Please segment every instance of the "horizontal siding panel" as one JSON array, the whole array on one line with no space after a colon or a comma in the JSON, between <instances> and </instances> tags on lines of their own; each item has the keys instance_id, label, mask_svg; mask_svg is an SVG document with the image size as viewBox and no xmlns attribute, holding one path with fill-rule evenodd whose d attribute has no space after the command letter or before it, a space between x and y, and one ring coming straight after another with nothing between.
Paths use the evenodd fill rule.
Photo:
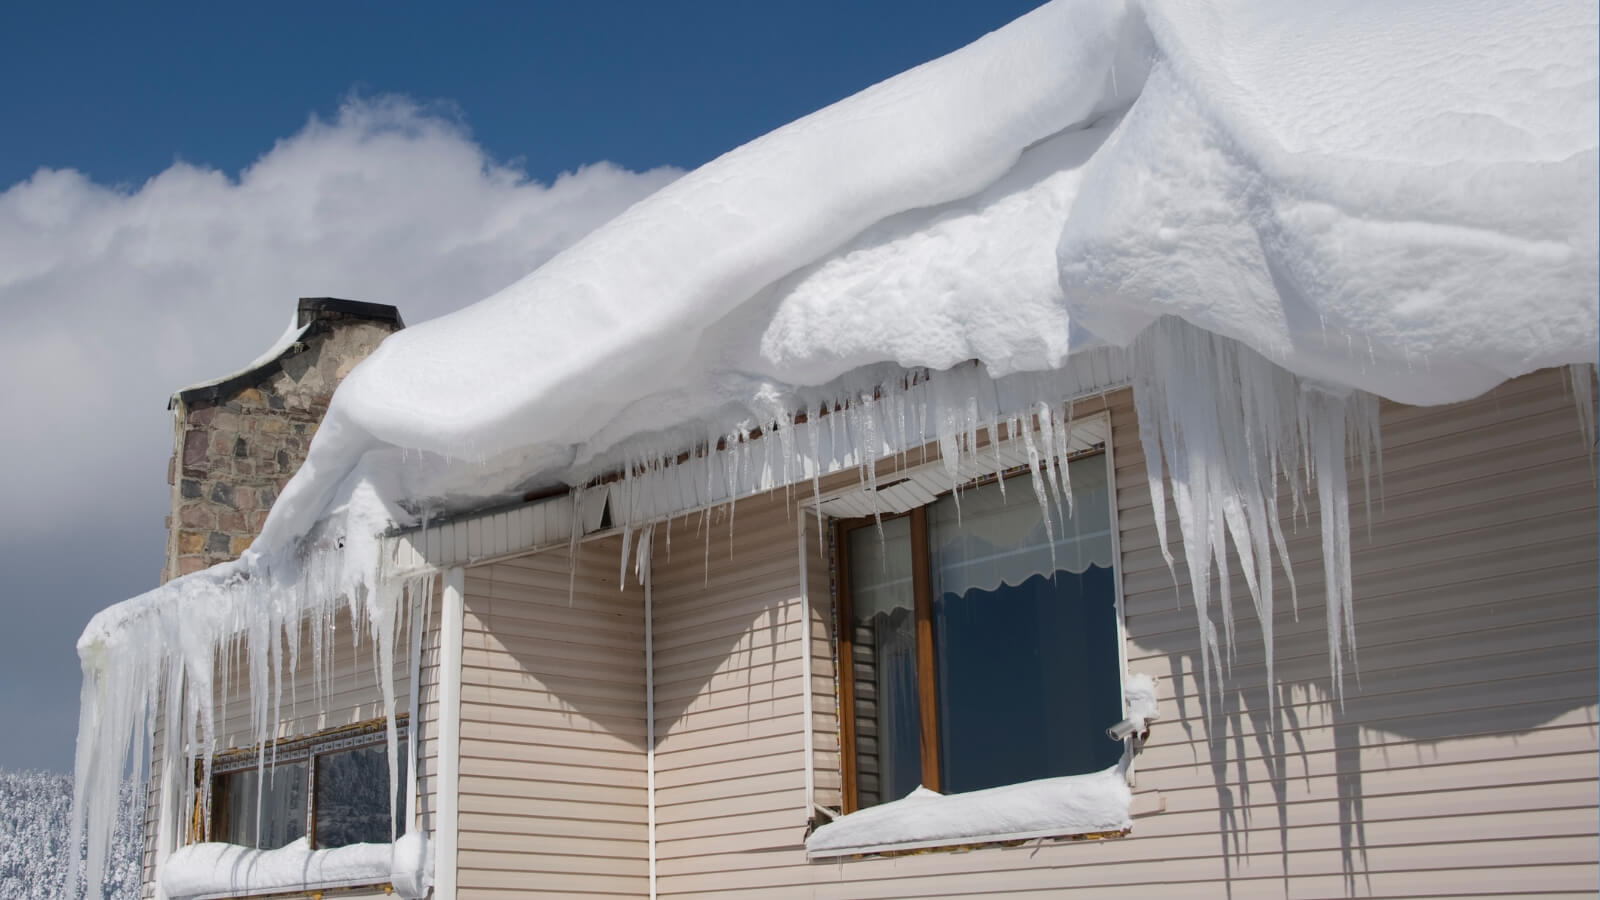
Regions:
<instances>
[{"instance_id":1,"label":"horizontal siding panel","mask_svg":"<svg viewBox=\"0 0 1600 900\"><path fill-rule=\"evenodd\" d=\"M872 883L871 891L842 875L836 883L795 886L775 883L755 888L698 889L689 894L661 894L713 898L804 898L808 900L854 900L860 898L962 897L966 898L1045 897L1086 897L1098 900L1149 900L1150 896L1190 898L1227 897L1231 900L1283 900L1286 893L1281 875L1250 872L1229 877L1220 868L1180 880L1152 882L1130 872L1128 884L1074 886L1069 870L1057 870L1044 877L1029 873L1011 873L1002 864L993 871L969 876ZM1585 887L1585 867L1580 866L1430 871L1403 880L1404 888L1359 896L1376 898L1500 898L1593 896L1593 887ZM1346 898L1355 892L1351 882L1366 884L1371 880L1330 875L1294 877L1293 898Z\"/></svg>"},{"instance_id":2,"label":"horizontal siding panel","mask_svg":"<svg viewBox=\"0 0 1600 900\"><path fill-rule=\"evenodd\" d=\"M575 568L565 547L468 569L465 592L466 622L463 656L458 881L461 897L480 896L479 891L522 886L555 893L640 897L645 891L647 797L644 781L645 716L642 593L635 585L618 592L615 571L619 542L612 539L582 545Z\"/></svg>"},{"instance_id":3,"label":"horizontal siding panel","mask_svg":"<svg viewBox=\"0 0 1600 900\"><path fill-rule=\"evenodd\" d=\"M632 701L640 698L641 688L619 682L592 682L575 679L568 682L561 674L539 676L522 668L503 668L470 666L463 664L463 691L468 684L501 692L521 690L529 693L518 696L518 702L531 702L530 695L534 693L550 693L557 708L561 708L560 703L568 699L575 703L582 699L598 699L610 701ZM546 691L546 681L558 682L563 689L558 692Z\"/></svg>"},{"instance_id":4,"label":"horizontal siding panel","mask_svg":"<svg viewBox=\"0 0 1600 900\"><path fill-rule=\"evenodd\" d=\"M804 789L803 773L797 768L791 767L786 770L765 774L726 778L716 782L703 782L672 788L663 788L658 783L656 795L658 808L752 795Z\"/></svg>"},{"instance_id":5,"label":"horizontal siding panel","mask_svg":"<svg viewBox=\"0 0 1600 900\"><path fill-rule=\"evenodd\" d=\"M578 695L574 692L565 691L560 695L537 687L515 686L493 686L485 684L466 684L462 690L463 703L472 707L476 716L484 717L497 715L499 710L517 708L570 719L574 714L568 697L581 697L583 711L599 720L603 717L644 719L645 703L643 695L618 699Z\"/></svg>"},{"instance_id":6,"label":"horizontal siding panel","mask_svg":"<svg viewBox=\"0 0 1600 900\"><path fill-rule=\"evenodd\" d=\"M1361 622L1372 635L1360 641L1362 646L1377 646L1418 637L1460 635L1509 623L1528 624L1571 617L1582 608L1572 606L1573 597L1584 592L1583 582L1592 566L1582 563L1480 578L1392 595L1385 602L1364 607ZM1192 607L1176 609L1169 603L1148 602L1146 610L1128 613L1128 622L1137 624L1146 641L1160 640L1164 645L1194 630L1195 615ZM1324 606L1320 602L1303 604L1298 621L1275 616L1274 628L1279 642L1303 639L1316 643L1323 638L1321 614ZM1241 655L1260 654L1260 637L1254 626L1253 615L1248 614L1241 618L1241 641L1235 644ZM1513 617L1506 607L1506 598L1513 589L1518 595ZM1439 612L1447 607L1452 615L1442 619Z\"/></svg>"},{"instance_id":7,"label":"horizontal siding panel","mask_svg":"<svg viewBox=\"0 0 1600 900\"><path fill-rule=\"evenodd\" d=\"M1368 754L1394 766L1486 758L1510 758L1542 752L1563 752L1597 744L1592 723L1584 721L1582 710L1571 710L1553 722L1533 729L1511 728L1496 732L1476 714L1460 717L1466 728L1481 728L1476 734L1447 724L1436 726L1434 730L1456 735L1450 742L1432 742L1425 748L1417 746L1416 738L1387 731L1361 730L1360 747L1364 766ZM1349 750L1341 745L1349 731L1324 724L1311 723L1293 733L1263 731L1251 737L1229 757L1230 762L1276 757L1278 738L1292 750L1284 766L1295 774L1303 770L1302 760L1314 753ZM1178 722L1155 722L1151 741L1137 760L1137 770L1142 773L1169 767L1181 768L1200 765L1201 746L1179 739Z\"/></svg>"},{"instance_id":8,"label":"horizontal siding panel","mask_svg":"<svg viewBox=\"0 0 1600 900\"><path fill-rule=\"evenodd\" d=\"M592 782L555 781L529 778L517 778L491 775L487 776L463 776L459 782L460 794L499 797L508 800L525 800L531 808L542 808L541 804L548 800L585 803L590 802L609 805L636 806L641 805L641 794L636 785L605 783L603 778Z\"/></svg>"},{"instance_id":9,"label":"horizontal siding panel","mask_svg":"<svg viewBox=\"0 0 1600 900\"><path fill-rule=\"evenodd\" d=\"M632 897L640 896L639 887L647 880L635 876L586 873L581 874L475 869L463 869L458 872L458 895L465 900L482 896L491 896L490 891L512 891L518 896L527 896L523 891L534 888L547 891L557 896L587 896L602 895Z\"/></svg>"},{"instance_id":10,"label":"horizontal siding panel","mask_svg":"<svg viewBox=\"0 0 1600 900\"><path fill-rule=\"evenodd\" d=\"M490 847L503 838L526 838L532 841L543 837L562 836L594 839L599 847L605 846L604 842L632 842L638 846L647 839L646 825L641 821L614 821L583 817L565 819L554 817L535 818L520 813L504 814L476 811L462 811L458 826L465 841L468 834L474 835L473 841L482 841L481 846Z\"/></svg>"},{"instance_id":11,"label":"horizontal siding panel","mask_svg":"<svg viewBox=\"0 0 1600 900\"><path fill-rule=\"evenodd\" d=\"M632 875L637 877L648 875L647 861L625 855L608 857L585 854L566 854L558 852L552 844L540 840L527 852L494 852L478 850L462 851L458 857L458 864L463 873L492 871L525 874L529 881L538 882L546 874ZM530 868L529 857L537 852L536 868Z\"/></svg>"},{"instance_id":12,"label":"horizontal siding panel","mask_svg":"<svg viewBox=\"0 0 1600 900\"><path fill-rule=\"evenodd\" d=\"M637 732L632 735L616 735L602 729L590 728L559 729L548 726L532 726L474 720L467 720L463 717L461 732L463 741L506 742L527 745L554 746L585 751L612 752L635 755L642 750L643 723L637 723Z\"/></svg>"},{"instance_id":13,"label":"horizontal siding panel","mask_svg":"<svg viewBox=\"0 0 1600 900\"><path fill-rule=\"evenodd\" d=\"M469 755L476 758L501 760L511 762L531 762L555 765L630 770L638 767L639 752L587 750L562 746L558 744L535 744L463 739L461 754L464 760Z\"/></svg>"},{"instance_id":14,"label":"horizontal siding panel","mask_svg":"<svg viewBox=\"0 0 1600 900\"><path fill-rule=\"evenodd\" d=\"M1077 865L1061 870L1060 854L1040 852L999 854L984 850L969 854L929 854L897 858L892 868L849 863L779 869L771 866L740 871L716 869L717 859L708 860L711 872L674 878L673 891L687 893L734 889L768 889L784 883L784 876L796 877L800 884L834 881L836 869L850 873L850 897L943 897L974 887L991 892L1006 885L1034 886L1051 877L1078 888L1138 884L1151 888L1163 884L1187 885L1209 876L1221 881L1223 862L1215 848L1193 847L1192 855L1117 863L1106 860L1104 854L1119 849L1111 845L1139 842L1128 839L1098 846L1061 848L1080 851ZM1504 867L1523 870L1523 886L1543 883L1544 867L1575 868L1570 861L1593 856L1586 838L1551 838L1516 842L1487 841L1366 848L1366 871L1371 874L1448 872L1495 862ZM1286 860L1292 877L1345 877L1350 863L1337 849L1255 855L1252 875L1280 877L1280 860ZM971 864L988 855L992 868L980 871L951 870L952 865ZM1574 890L1576 882L1550 884L1553 889ZM1480 882L1470 889L1483 890Z\"/></svg>"},{"instance_id":15,"label":"horizontal siding panel","mask_svg":"<svg viewBox=\"0 0 1600 900\"><path fill-rule=\"evenodd\" d=\"M630 739L636 743L643 740L645 724L640 716L588 714L580 715L569 709L556 710L511 704L494 703L476 706L471 710L472 718L462 720L492 726L528 728L560 732L573 731L591 734L607 734Z\"/></svg>"},{"instance_id":16,"label":"horizontal siding panel","mask_svg":"<svg viewBox=\"0 0 1600 900\"><path fill-rule=\"evenodd\" d=\"M799 723L791 720L771 719L752 723L748 730L741 727L714 729L701 733L699 742L677 741L677 734L671 734L659 740L657 750L657 772L677 771L693 764L713 764L760 757L786 752L796 752L802 749L802 732ZM675 758L681 748L686 754L696 751L711 751L690 757L695 761ZM669 754L674 758L662 759Z\"/></svg>"},{"instance_id":17,"label":"horizontal siding panel","mask_svg":"<svg viewBox=\"0 0 1600 900\"><path fill-rule=\"evenodd\" d=\"M582 635L546 635L535 631L524 635L509 629L500 629L493 633L466 636L464 643L475 652L483 654L510 654L514 651L516 655L538 660L572 662L576 667L603 670L614 669L619 661L626 661L635 676L644 670L642 649L637 647L620 648L594 642Z\"/></svg>"},{"instance_id":18,"label":"horizontal siding panel","mask_svg":"<svg viewBox=\"0 0 1600 900\"><path fill-rule=\"evenodd\" d=\"M548 783L570 779L574 785L601 785L642 789L645 785L645 773L642 768L630 767L622 769L575 765L568 763L550 763L521 759L500 759L480 755L461 760L460 774L465 785L470 779L481 776L484 780L482 787L497 783L501 790L512 791L517 789L509 783L522 780Z\"/></svg>"},{"instance_id":19,"label":"horizontal siding panel","mask_svg":"<svg viewBox=\"0 0 1600 900\"><path fill-rule=\"evenodd\" d=\"M581 663L517 649L513 653L500 648L483 649L469 646L463 649L463 668L468 669L496 669L509 672L528 672L533 665L540 669L540 683L567 683L615 685L636 693L641 691L643 664L642 654L636 659L614 657L609 663Z\"/></svg>"}]
</instances>

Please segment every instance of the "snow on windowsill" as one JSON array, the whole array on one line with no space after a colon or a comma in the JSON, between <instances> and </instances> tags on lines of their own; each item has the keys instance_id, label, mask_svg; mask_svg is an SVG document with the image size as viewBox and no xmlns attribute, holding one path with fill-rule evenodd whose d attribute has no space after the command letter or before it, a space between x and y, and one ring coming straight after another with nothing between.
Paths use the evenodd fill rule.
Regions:
<instances>
[{"instance_id":1,"label":"snow on windowsill","mask_svg":"<svg viewBox=\"0 0 1600 900\"><path fill-rule=\"evenodd\" d=\"M920 787L904 798L845 815L817 829L806 841L807 856L812 859L894 852L973 843L1123 832L1130 830L1132 797L1123 762L1099 772L1044 779L966 793L945 795Z\"/></svg>"},{"instance_id":2,"label":"snow on windowsill","mask_svg":"<svg viewBox=\"0 0 1600 900\"><path fill-rule=\"evenodd\" d=\"M259 850L232 844L211 842L188 845L174 852L161 866L160 883L166 895L174 900L191 900L358 887L392 888L398 898L423 897L431 883L432 862L425 841L408 834L393 844L361 843L333 849L312 850L304 836L280 849Z\"/></svg>"}]
</instances>

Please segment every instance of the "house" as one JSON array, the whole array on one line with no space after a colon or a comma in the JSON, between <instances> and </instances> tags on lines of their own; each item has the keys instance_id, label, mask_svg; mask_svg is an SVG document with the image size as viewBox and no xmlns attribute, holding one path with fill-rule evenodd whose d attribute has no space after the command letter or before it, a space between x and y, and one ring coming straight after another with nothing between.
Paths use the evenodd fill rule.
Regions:
<instances>
[{"instance_id":1,"label":"house","mask_svg":"<svg viewBox=\"0 0 1600 900\"><path fill-rule=\"evenodd\" d=\"M419 897L1396 896L1591 895L1597 873L1596 613L1594 128L1566 131L1573 109L1561 91L1518 93L1529 142L1429 130L1499 103L1503 70L1595 84L1593 57L1572 69L1548 41L1569 34L1573 9L1443 21L1413 34L1442 56L1380 41L1406 12L1344 9L1339 29L1286 28L1268 12L1236 10L1198 27L1188 12L1055 3L961 50L734 151L649 198L500 296L391 336L343 382L300 473L282 491L251 552L102 613L80 641L86 676L78 768L93 872L103 799L127 765L152 771L148 895ZM1225 74L1260 97L1338 71L1325 114L1383 126L1350 145L1216 85ZM1404 54L1442 68L1410 105L1367 110L1359 78ZM1314 149L1277 156L1260 134L1291 135ZM1292 46L1305 69L1251 68ZM1465 195L1442 186L1463 178L1504 188ZM1189 124L1179 151L1150 136ZM1398 135L1419 164L1385 157Z\"/></svg>"}]
</instances>

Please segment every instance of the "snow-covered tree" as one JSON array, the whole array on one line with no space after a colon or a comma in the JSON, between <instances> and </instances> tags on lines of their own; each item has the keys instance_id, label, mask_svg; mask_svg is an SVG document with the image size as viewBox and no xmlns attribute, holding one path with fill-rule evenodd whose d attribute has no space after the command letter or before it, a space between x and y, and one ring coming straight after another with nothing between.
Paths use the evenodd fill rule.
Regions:
<instances>
[{"instance_id":1,"label":"snow-covered tree","mask_svg":"<svg viewBox=\"0 0 1600 900\"><path fill-rule=\"evenodd\" d=\"M73 790L72 776L46 772L0 772L0 898L7 900L53 900L73 895L66 883L70 872L69 819ZM124 786L113 838L99 895L106 900L134 900L139 896L142 847L142 804L138 804L130 786Z\"/></svg>"}]
</instances>

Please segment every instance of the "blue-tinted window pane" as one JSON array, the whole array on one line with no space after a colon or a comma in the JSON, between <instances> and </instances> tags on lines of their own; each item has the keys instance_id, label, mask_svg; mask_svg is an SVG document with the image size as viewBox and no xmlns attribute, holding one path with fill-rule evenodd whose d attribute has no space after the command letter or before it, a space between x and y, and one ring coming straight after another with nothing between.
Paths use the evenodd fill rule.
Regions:
<instances>
[{"instance_id":1,"label":"blue-tinted window pane","mask_svg":"<svg viewBox=\"0 0 1600 900\"><path fill-rule=\"evenodd\" d=\"M866 527L849 532L852 647L851 676L853 680L857 805L863 808L903 797L922 783L919 742L920 720L917 680L909 521L903 518L883 521L881 537L878 528Z\"/></svg>"},{"instance_id":2,"label":"blue-tinted window pane","mask_svg":"<svg viewBox=\"0 0 1600 900\"><path fill-rule=\"evenodd\" d=\"M317 761L316 787L315 846L320 849L341 847L357 843L387 843L391 841L390 786L386 744L380 744L320 755ZM406 774L406 754L401 750L398 782L404 785ZM397 822L404 821L404 792L397 799Z\"/></svg>"},{"instance_id":3,"label":"blue-tinted window pane","mask_svg":"<svg viewBox=\"0 0 1600 900\"><path fill-rule=\"evenodd\" d=\"M261 849L278 849L305 835L308 763L300 761L268 767L264 774L255 768L218 776L215 780L217 802L213 822L213 840Z\"/></svg>"},{"instance_id":4,"label":"blue-tinted window pane","mask_svg":"<svg viewBox=\"0 0 1600 900\"><path fill-rule=\"evenodd\" d=\"M1025 476L1008 483L1005 497L996 483L966 491L940 500L929 511L940 743L941 790L950 794L1041 778L1094 771L1115 764L1123 748L1105 736L1105 729L1121 718L1120 667L1104 460L1096 457L1071 467L1075 514L1065 523L1054 522L1054 542L1046 536L1043 513Z\"/></svg>"}]
</instances>

